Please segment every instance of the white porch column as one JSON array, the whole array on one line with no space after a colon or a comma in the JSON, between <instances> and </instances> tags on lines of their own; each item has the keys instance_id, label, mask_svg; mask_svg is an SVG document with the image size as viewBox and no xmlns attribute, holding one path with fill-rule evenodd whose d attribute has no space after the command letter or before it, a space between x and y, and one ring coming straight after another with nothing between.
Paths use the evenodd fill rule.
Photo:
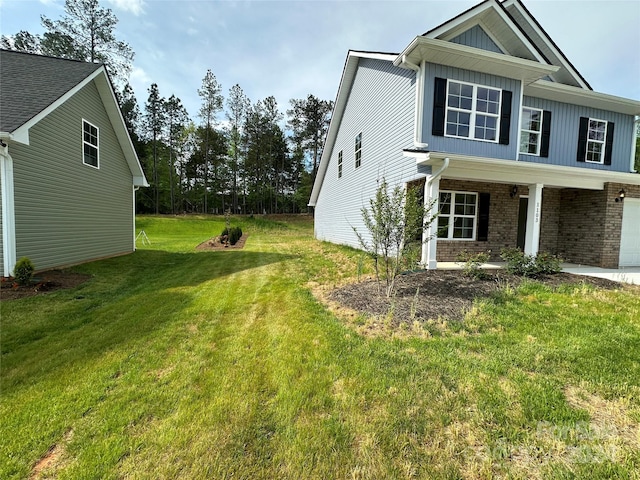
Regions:
<instances>
[{"instance_id":1,"label":"white porch column","mask_svg":"<svg viewBox=\"0 0 640 480\"><path fill-rule=\"evenodd\" d=\"M15 213L14 194L14 186L13 163L12 159L8 152L8 146L5 144L4 146L0 145L0 177L2 196L1 194L2 224L3 275L8 277L13 274L13 270L16 263Z\"/></svg>"},{"instance_id":2,"label":"white porch column","mask_svg":"<svg viewBox=\"0 0 640 480\"><path fill-rule=\"evenodd\" d=\"M436 254L437 246L437 221L434 221L423 233L422 258L421 263L429 270L437 268ZM436 199L428 213L427 218L431 218L434 214L438 212L439 187L440 179L439 174L437 177L430 175L426 177L424 197L424 204L427 208L433 199Z\"/></svg>"},{"instance_id":3,"label":"white porch column","mask_svg":"<svg viewBox=\"0 0 640 480\"><path fill-rule=\"evenodd\" d=\"M539 249L542 199L543 184L532 184L528 186L529 190L526 231L525 236L525 244L524 253L528 255L537 255Z\"/></svg>"}]
</instances>

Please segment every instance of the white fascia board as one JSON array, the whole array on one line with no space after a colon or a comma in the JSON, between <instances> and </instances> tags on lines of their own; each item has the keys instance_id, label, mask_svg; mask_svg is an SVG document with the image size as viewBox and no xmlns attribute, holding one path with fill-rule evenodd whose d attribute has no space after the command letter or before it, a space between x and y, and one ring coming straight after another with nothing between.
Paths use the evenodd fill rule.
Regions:
<instances>
[{"instance_id":1,"label":"white fascia board","mask_svg":"<svg viewBox=\"0 0 640 480\"><path fill-rule=\"evenodd\" d=\"M549 165L518 161L460 155L438 152L431 152L429 160L416 163L426 165L440 164L446 157L450 159L449 166L442 176L446 178L481 181L493 183L518 184L525 185L535 183L539 183L548 187L563 188L574 188L600 190L604 189L604 184L612 182L633 185L640 185L640 174L607 171L576 167Z\"/></svg>"},{"instance_id":2,"label":"white fascia board","mask_svg":"<svg viewBox=\"0 0 640 480\"><path fill-rule=\"evenodd\" d=\"M397 56L397 54L380 53L372 52L349 51L347 57L335 102L318 169L308 205L312 207L315 206L324 180L333 148L341 122L358 64L360 58L367 58L387 61L392 62Z\"/></svg>"},{"instance_id":3,"label":"white fascia board","mask_svg":"<svg viewBox=\"0 0 640 480\"><path fill-rule=\"evenodd\" d=\"M539 27L537 22L532 17L529 12L523 9L519 1L515 0L507 0L502 4L506 8L512 6L516 8L527 21L527 22L549 49L556 57L562 65L569 73L574 80L584 89L591 90L590 86L586 84L583 78L571 64L565 56L555 45L548 35Z\"/></svg>"},{"instance_id":4,"label":"white fascia board","mask_svg":"<svg viewBox=\"0 0 640 480\"><path fill-rule=\"evenodd\" d=\"M435 39L417 36L394 61L394 65L401 66L403 57L415 64L420 64L422 60L433 63L521 80L527 84L559 71L560 67L476 48Z\"/></svg>"},{"instance_id":5,"label":"white fascia board","mask_svg":"<svg viewBox=\"0 0 640 480\"><path fill-rule=\"evenodd\" d=\"M448 40L457 34L459 27L472 20L486 10L491 9L507 24L531 54L541 63L548 64L547 60L541 54L529 38L523 34L519 27L494 0L490 0L479 4L475 7L435 29L429 32L426 37L431 39L444 38ZM488 33L488 29L483 30ZM475 25L475 24L469 26L471 27Z\"/></svg>"},{"instance_id":6,"label":"white fascia board","mask_svg":"<svg viewBox=\"0 0 640 480\"><path fill-rule=\"evenodd\" d=\"M535 82L525 86L524 93L529 96L551 100L559 102L584 106L629 115L640 115L640 101L625 98L592 91L577 87L562 84L541 79Z\"/></svg>"},{"instance_id":7,"label":"white fascia board","mask_svg":"<svg viewBox=\"0 0 640 480\"><path fill-rule=\"evenodd\" d=\"M147 187L149 186L138 158L116 99L115 93L109 80L104 66L100 69L103 74L95 79L96 86L115 133L132 174L134 186Z\"/></svg>"}]
</instances>

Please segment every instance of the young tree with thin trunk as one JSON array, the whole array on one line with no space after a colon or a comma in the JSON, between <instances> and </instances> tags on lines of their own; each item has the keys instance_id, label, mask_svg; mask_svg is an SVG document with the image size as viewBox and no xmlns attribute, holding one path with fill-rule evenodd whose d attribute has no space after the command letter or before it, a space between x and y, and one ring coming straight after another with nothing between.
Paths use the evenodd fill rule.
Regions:
<instances>
[{"instance_id":1,"label":"young tree with thin trunk","mask_svg":"<svg viewBox=\"0 0 640 480\"><path fill-rule=\"evenodd\" d=\"M217 113L223 108L223 97L221 93L221 87L212 71L209 69L203 79L201 89L198 89L198 94L202 100L202 105L199 113L202 120L205 131L204 148L204 181L203 204L204 213L208 213L208 199L210 159L209 146L210 148L210 131L215 125Z\"/></svg>"},{"instance_id":2,"label":"young tree with thin trunk","mask_svg":"<svg viewBox=\"0 0 640 480\"><path fill-rule=\"evenodd\" d=\"M145 126L147 137L152 143L153 177L154 201L154 210L157 215L159 212L159 186L158 163L158 149L165 123L165 99L160 96L157 84L153 83L148 90L149 96L145 106Z\"/></svg>"}]
</instances>

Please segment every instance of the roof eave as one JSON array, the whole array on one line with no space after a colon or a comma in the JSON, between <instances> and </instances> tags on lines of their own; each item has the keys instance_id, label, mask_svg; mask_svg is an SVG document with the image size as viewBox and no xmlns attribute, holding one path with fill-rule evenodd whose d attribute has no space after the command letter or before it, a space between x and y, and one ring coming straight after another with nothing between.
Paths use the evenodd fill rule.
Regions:
<instances>
[{"instance_id":1,"label":"roof eave","mask_svg":"<svg viewBox=\"0 0 640 480\"><path fill-rule=\"evenodd\" d=\"M640 115L640 101L625 98L597 92L581 88L543 80L538 80L525 87L524 95L542 98L559 102L573 104L629 115Z\"/></svg>"},{"instance_id":2,"label":"roof eave","mask_svg":"<svg viewBox=\"0 0 640 480\"><path fill-rule=\"evenodd\" d=\"M394 65L400 66L405 58L415 64L420 64L423 60L432 63L444 65L522 80L526 84L531 83L545 76L550 75L558 71L560 67L541 63L534 61L493 52L441 40L418 36L394 59Z\"/></svg>"}]
</instances>

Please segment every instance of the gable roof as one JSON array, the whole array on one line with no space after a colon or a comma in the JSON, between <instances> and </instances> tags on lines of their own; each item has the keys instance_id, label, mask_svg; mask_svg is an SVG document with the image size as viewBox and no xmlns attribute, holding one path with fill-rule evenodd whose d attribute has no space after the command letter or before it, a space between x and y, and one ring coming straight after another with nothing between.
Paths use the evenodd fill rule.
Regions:
<instances>
[{"instance_id":1,"label":"gable roof","mask_svg":"<svg viewBox=\"0 0 640 480\"><path fill-rule=\"evenodd\" d=\"M423 37L448 41L478 25L489 35L496 44L502 48L505 54L559 67L558 71L550 75L555 81L573 86L591 90L591 86L564 55L537 21L519 0L486 0L425 33Z\"/></svg>"},{"instance_id":2,"label":"gable roof","mask_svg":"<svg viewBox=\"0 0 640 480\"><path fill-rule=\"evenodd\" d=\"M149 186L127 130L110 81L104 65L4 50L0 50L0 133L20 143L29 144L29 129L62 104L90 82L94 82L132 174L134 186Z\"/></svg>"},{"instance_id":3,"label":"gable roof","mask_svg":"<svg viewBox=\"0 0 640 480\"><path fill-rule=\"evenodd\" d=\"M82 81L102 66L98 64L60 59L12 51L0 50L0 131L7 132L12 132L49 106Z\"/></svg>"}]
</instances>

